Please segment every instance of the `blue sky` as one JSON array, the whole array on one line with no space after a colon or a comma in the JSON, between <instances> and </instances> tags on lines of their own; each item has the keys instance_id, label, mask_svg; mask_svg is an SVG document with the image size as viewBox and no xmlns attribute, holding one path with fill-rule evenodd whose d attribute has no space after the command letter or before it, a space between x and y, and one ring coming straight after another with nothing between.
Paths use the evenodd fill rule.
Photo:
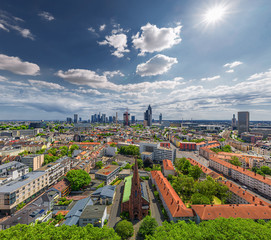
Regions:
<instances>
[{"instance_id":1,"label":"blue sky","mask_svg":"<svg viewBox=\"0 0 271 240\"><path fill-rule=\"evenodd\" d=\"M233 113L243 110L251 111L251 120L271 120L270 106L271 100L271 14L271 0L203 1L197 0L177 1L169 0L129 1L125 0L69 1L22 1L1 0L0 11L0 119L63 119L76 113L84 119L89 119L91 114L102 112L112 116L116 111L120 114L127 108L138 119L143 119L143 113L150 103L153 108L153 115L156 120L161 112L164 119L231 119Z\"/></svg>"}]
</instances>

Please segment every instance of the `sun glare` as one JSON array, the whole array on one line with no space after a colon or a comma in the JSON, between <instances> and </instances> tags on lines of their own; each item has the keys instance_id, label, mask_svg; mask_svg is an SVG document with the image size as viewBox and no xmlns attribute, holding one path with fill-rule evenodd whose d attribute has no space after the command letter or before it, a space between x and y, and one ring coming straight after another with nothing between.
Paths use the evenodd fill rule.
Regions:
<instances>
[{"instance_id":1,"label":"sun glare","mask_svg":"<svg viewBox=\"0 0 271 240\"><path fill-rule=\"evenodd\" d=\"M226 11L227 10L225 6L219 5L217 6L215 6L207 10L203 17L203 21L208 25L210 24L214 24L220 21L225 17Z\"/></svg>"}]
</instances>

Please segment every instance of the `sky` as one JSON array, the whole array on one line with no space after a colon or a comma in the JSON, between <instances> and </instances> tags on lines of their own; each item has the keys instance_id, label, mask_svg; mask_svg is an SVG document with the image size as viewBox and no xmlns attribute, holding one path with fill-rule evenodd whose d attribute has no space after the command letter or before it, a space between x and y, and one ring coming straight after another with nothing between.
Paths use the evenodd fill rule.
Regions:
<instances>
[{"instance_id":1,"label":"sky","mask_svg":"<svg viewBox=\"0 0 271 240\"><path fill-rule=\"evenodd\" d=\"M157 119L161 112L165 120L197 119L216 120L230 119L239 111L249 111L251 120L271 120L271 0L247 0L221 1L207 0L97 0L59 1L1 0L0 11L0 120L49 120L56 119L63 120L77 112L82 119L90 119L91 115L99 112L114 116L117 111L120 117L126 109L139 120L143 119L143 113L150 103L153 109L153 118Z\"/></svg>"}]
</instances>

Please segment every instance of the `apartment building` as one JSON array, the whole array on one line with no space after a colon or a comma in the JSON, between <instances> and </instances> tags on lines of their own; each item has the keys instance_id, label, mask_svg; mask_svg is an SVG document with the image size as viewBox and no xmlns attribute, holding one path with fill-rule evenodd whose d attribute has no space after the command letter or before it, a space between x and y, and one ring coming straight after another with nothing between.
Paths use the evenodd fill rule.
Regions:
<instances>
[{"instance_id":1,"label":"apartment building","mask_svg":"<svg viewBox=\"0 0 271 240\"><path fill-rule=\"evenodd\" d=\"M169 177L167 176L170 175L170 174L174 176L175 174L175 169L172 163L173 162L167 159L164 159L163 162L162 168L162 172L165 177Z\"/></svg>"},{"instance_id":2,"label":"apartment building","mask_svg":"<svg viewBox=\"0 0 271 240\"><path fill-rule=\"evenodd\" d=\"M214 156L212 156L209 161L210 167L224 174L225 175L237 180L243 184L252 188L269 197L271 197L271 180L261 175L257 174L253 172L237 166L235 166L218 158Z\"/></svg>"},{"instance_id":3,"label":"apartment building","mask_svg":"<svg viewBox=\"0 0 271 240\"><path fill-rule=\"evenodd\" d=\"M116 165L109 165L99 170L95 173L95 178L100 180L104 181L106 185L111 183L114 179L116 179L118 173L120 169L120 167Z\"/></svg>"},{"instance_id":4,"label":"apartment building","mask_svg":"<svg viewBox=\"0 0 271 240\"><path fill-rule=\"evenodd\" d=\"M141 142L139 143L140 147L140 151L141 157L143 160L147 158L147 157L154 161L159 163L162 164L163 159L167 159L173 162L175 162L174 161L176 157L176 149L172 147L170 143L168 142L155 143L151 142Z\"/></svg>"},{"instance_id":5,"label":"apartment building","mask_svg":"<svg viewBox=\"0 0 271 240\"><path fill-rule=\"evenodd\" d=\"M44 154L36 155L38 154L31 154L33 155L28 155L23 157L21 160L21 162L28 166L30 168L34 171L41 167L44 161Z\"/></svg>"},{"instance_id":6,"label":"apartment building","mask_svg":"<svg viewBox=\"0 0 271 240\"><path fill-rule=\"evenodd\" d=\"M24 164L16 161L15 161L0 165L0 185L3 184L20 177L28 173L29 172L29 168Z\"/></svg>"},{"instance_id":7,"label":"apartment building","mask_svg":"<svg viewBox=\"0 0 271 240\"><path fill-rule=\"evenodd\" d=\"M152 182L156 187L156 188L159 193L160 198L165 209L170 220L171 221L177 222L179 220L186 220L184 221L194 220L194 214L192 210L186 207L171 185L168 181L163 175L161 171L151 171L151 178Z\"/></svg>"},{"instance_id":8,"label":"apartment building","mask_svg":"<svg viewBox=\"0 0 271 240\"><path fill-rule=\"evenodd\" d=\"M27 203L28 202L45 190L48 185L48 173L44 172L31 172L13 181L0 186L0 215L11 214L15 212L17 205L23 202Z\"/></svg>"}]
</instances>

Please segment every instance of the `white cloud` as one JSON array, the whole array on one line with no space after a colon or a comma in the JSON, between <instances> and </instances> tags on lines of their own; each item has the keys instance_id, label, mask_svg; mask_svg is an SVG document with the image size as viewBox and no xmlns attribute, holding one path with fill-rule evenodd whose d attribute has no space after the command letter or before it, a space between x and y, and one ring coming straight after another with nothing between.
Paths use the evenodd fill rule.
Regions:
<instances>
[{"instance_id":1,"label":"white cloud","mask_svg":"<svg viewBox=\"0 0 271 240\"><path fill-rule=\"evenodd\" d=\"M216 76L204 78L201 79L201 81L213 81L221 78L219 77L221 76L217 75Z\"/></svg>"},{"instance_id":2,"label":"white cloud","mask_svg":"<svg viewBox=\"0 0 271 240\"><path fill-rule=\"evenodd\" d=\"M132 36L134 48L138 49L141 51L139 55L143 55L147 52L154 53L152 52L157 52L170 48L175 45L181 42L180 34L181 30L181 26L178 26L174 28L159 28L155 25L153 25L149 23L145 24L147 25L141 27L141 36L139 32L136 35Z\"/></svg>"},{"instance_id":3,"label":"white cloud","mask_svg":"<svg viewBox=\"0 0 271 240\"><path fill-rule=\"evenodd\" d=\"M99 88L108 89L112 88L115 89L116 85L108 81L106 76L104 75L99 75L94 71L83 69L69 69L69 70L65 72L61 70L59 70L56 74L56 75L73 84L78 85L85 85L89 86L93 88Z\"/></svg>"},{"instance_id":4,"label":"white cloud","mask_svg":"<svg viewBox=\"0 0 271 240\"><path fill-rule=\"evenodd\" d=\"M102 31L106 28L106 24L102 24L104 25L100 25L99 30Z\"/></svg>"},{"instance_id":5,"label":"white cloud","mask_svg":"<svg viewBox=\"0 0 271 240\"><path fill-rule=\"evenodd\" d=\"M0 82L5 82L3 81L9 80L5 77L0 75Z\"/></svg>"},{"instance_id":6,"label":"white cloud","mask_svg":"<svg viewBox=\"0 0 271 240\"><path fill-rule=\"evenodd\" d=\"M95 29L91 27L89 27L88 30L89 31L93 33L95 33Z\"/></svg>"},{"instance_id":7,"label":"white cloud","mask_svg":"<svg viewBox=\"0 0 271 240\"><path fill-rule=\"evenodd\" d=\"M108 45L114 47L116 50L111 54L119 58L123 57L125 52L130 52L130 50L125 48L127 47L127 36L123 33L119 33L121 34L113 34L110 36L106 36L104 41L100 42L97 43L100 45Z\"/></svg>"},{"instance_id":8,"label":"white cloud","mask_svg":"<svg viewBox=\"0 0 271 240\"><path fill-rule=\"evenodd\" d=\"M271 67L267 72L263 72L254 74L250 76L247 80L253 80L261 78L269 78L270 80L271 76Z\"/></svg>"},{"instance_id":9,"label":"white cloud","mask_svg":"<svg viewBox=\"0 0 271 240\"><path fill-rule=\"evenodd\" d=\"M110 78L115 76L116 75L120 75L118 76L124 77L124 74L119 70L115 71L105 71L103 74L104 76L109 77L110 77Z\"/></svg>"},{"instance_id":10,"label":"white cloud","mask_svg":"<svg viewBox=\"0 0 271 240\"><path fill-rule=\"evenodd\" d=\"M77 92L87 94L87 93L92 95L97 96L102 95L98 90L94 89L88 89L80 88L76 90Z\"/></svg>"},{"instance_id":11,"label":"white cloud","mask_svg":"<svg viewBox=\"0 0 271 240\"><path fill-rule=\"evenodd\" d=\"M234 69L230 69L224 72L228 73L233 73L234 71Z\"/></svg>"},{"instance_id":12,"label":"white cloud","mask_svg":"<svg viewBox=\"0 0 271 240\"><path fill-rule=\"evenodd\" d=\"M30 85L24 82L16 81L10 81L7 83L19 86L28 86Z\"/></svg>"},{"instance_id":13,"label":"white cloud","mask_svg":"<svg viewBox=\"0 0 271 240\"><path fill-rule=\"evenodd\" d=\"M2 29L8 32L10 31L1 23L0 24L0 29Z\"/></svg>"},{"instance_id":14,"label":"white cloud","mask_svg":"<svg viewBox=\"0 0 271 240\"><path fill-rule=\"evenodd\" d=\"M51 21L55 19L51 13L44 11L38 14L41 18L42 18L48 21Z\"/></svg>"},{"instance_id":15,"label":"white cloud","mask_svg":"<svg viewBox=\"0 0 271 240\"><path fill-rule=\"evenodd\" d=\"M11 56L12 57L2 54L0 54L0 69L2 70L6 70L12 72L16 74L23 75L32 75L34 76L39 74L40 69L38 65L33 63L27 62L23 62L20 58Z\"/></svg>"},{"instance_id":16,"label":"white cloud","mask_svg":"<svg viewBox=\"0 0 271 240\"><path fill-rule=\"evenodd\" d=\"M42 88L46 88L58 90L63 90L66 88L58 84L44 81L36 80L28 80L31 85L35 87Z\"/></svg>"},{"instance_id":17,"label":"white cloud","mask_svg":"<svg viewBox=\"0 0 271 240\"><path fill-rule=\"evenodd\" d=\"M235 68L236 67L244 63L239 61L233 61L235 62L225 64L223 67Z\"/></svg>"},{"instance_id":18,"label":"white cloud","mask_svg":"<svg viewBox=\"0 0 271 240\"><path fill-rule=\"evenodd\" d=\"M142 63L137 66L136 71L137 74L143 77L144 76L151 76L160 75L164 73L165 73L171 69L172 65L178 63L177 58L172 58L161 54L157 54L157 55L148 60L146 63Z\"/></svg>"}]
</instances>

